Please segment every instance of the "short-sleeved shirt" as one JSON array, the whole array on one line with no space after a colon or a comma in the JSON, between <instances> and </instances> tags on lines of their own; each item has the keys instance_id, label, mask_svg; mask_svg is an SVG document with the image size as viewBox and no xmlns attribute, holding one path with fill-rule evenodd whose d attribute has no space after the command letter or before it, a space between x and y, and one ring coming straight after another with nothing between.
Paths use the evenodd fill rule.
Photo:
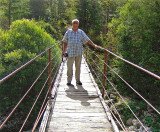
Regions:
<instances>
[{"instance_id":1,"label":"short-sleeved shirt","mask_svg":"<svg viewBox=\"0 0 160 132\"><path fill-rule=\"evenodd\" d=\"M68 29L70 30L67 30L62 40L62 42L68 43L67 44L67 52L69 57L80 56L82 55L82 44L83 44L87 43L90 39L89 38L85 33L83 30L79 29L75 32L74 33L73 29Z\"/></svg>"}]
</instances>

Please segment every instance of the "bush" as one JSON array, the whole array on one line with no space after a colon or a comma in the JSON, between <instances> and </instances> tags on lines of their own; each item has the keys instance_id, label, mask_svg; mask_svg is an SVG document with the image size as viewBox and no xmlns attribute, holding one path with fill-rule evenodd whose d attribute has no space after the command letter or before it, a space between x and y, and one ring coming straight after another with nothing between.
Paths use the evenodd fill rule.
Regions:
<instances>
[{"instance_id":1,"label":"bush","mask_svg":"<svg viewBox=\"0 0 160 132\"><path fill-rule=\"evenodd\" d=\"M24 20L19 20L14 22L11 26L9 31L4 32L0 32L2 34L0 38L1 59L0 62L0 77L1 79L17 68L31 59L41 52L43 51L52 45L53 45L57 42L39 26L37 26L37 23L33 20L29 21L31 20L22 19ZM0 96L1 100L0 105L0 113L4 115L4 116L8 114L10 111L20 99L40 73L43 68L45 67L48 62L48 52L40 57L35 61L25 68L16 74L0 86L0 91L1 89ZM30 92L30 93L22 103L17 111L18 112L19 112L17 128L13 127L10 131L17 131L22 123L32 105L44 82L48 76L48 70L47 70L38 81L35 86ZM35 119L35 115L36 116L45 94L48 87L46 87L41 98L36 106L36 107L31 116L31 122L30 120L27 126L27 127L31 125ZM52 58L54 54L55 55L60 48L56 46L52 49ZM56 61L60 55L59 53L54 60ZM14 119L14 114L10 120L11 121L15 120ZM7 129L8 132L11 129Z\"/></svg>"},{"instance_id":2,"label":"bush","mask_svg":"<svg viewBox=\"0 0 160 132\"><path fill-rule=\"evenodd\" d=\"M120 17L116 20L120 22L119 23L117 30L118 39L121 44L120 49L122 56L126 59L134 63L159 75L160 73L159 67L160 63L159 59L160 55L160 43L159 45L160 40L158 36L159 36L159 13L160 13L158 9L160 4L158 1L146 0L141 1L137 0L129 0L129 1L123 8L120 12ZM160 83L159 80L158 80L151 76L135 68L134 67L122 62L121 65L120 69L121 73L126 80L139 92L146 98L155 104L159 104L160 96L159 97L160 92L159 87ZM129 91L127 86L125 90Z\"/></svg>"},{"instance_id":3,"label":"bush","mask_svg":"<svg viewBox=\"0 0 160 132\"><path fill-rule=\"evenodd\" d=\"M58 27L60 27L59 25L56 25L57 27L54 26L54 27L52 25L48 23L45 23L44 21L41 20L41 21L37 22L37 25L44 29L49 34L54 38L58 40L58 39L61 39L62 38L62 33L61 32L60 29L58 29ZM57 29L56 29L57 28Z\"/></svg>"}]
</instances>

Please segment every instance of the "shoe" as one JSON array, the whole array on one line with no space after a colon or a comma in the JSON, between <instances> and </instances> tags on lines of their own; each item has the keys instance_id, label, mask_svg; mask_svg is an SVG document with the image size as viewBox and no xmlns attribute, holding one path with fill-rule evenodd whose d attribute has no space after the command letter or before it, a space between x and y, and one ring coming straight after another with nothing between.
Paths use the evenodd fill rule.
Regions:
<instances>
[{"instance_id":1,"label":"shoe","mask_svg":"<svg viewBox=\"0 0 160 132\"><path fill-rule=\"evenodd\" d=\"M82 82L79 81L75 83L79 84L77 85L82 85Z\"/></svg>"},{"instance_id":2,"label":"shoe","mask_svg":"<svg viewBox=\"0 0 160 132\"><path fill-rule=\"evenodd\" d=\"M71 83L67 83L68 87L69 86L73 85Z\"/></svg>"}]
</instances>

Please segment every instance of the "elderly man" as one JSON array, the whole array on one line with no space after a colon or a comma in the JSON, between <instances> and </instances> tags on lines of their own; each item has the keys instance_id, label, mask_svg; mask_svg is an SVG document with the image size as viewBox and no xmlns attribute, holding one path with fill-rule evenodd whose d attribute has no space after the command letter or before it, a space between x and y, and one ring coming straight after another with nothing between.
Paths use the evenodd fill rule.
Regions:
<instances>
[{"instance_id":1,"label":"elderly man","mask_svg":"<svg viewBox=\"0 0 160 132\"><path fill-rule=\"evenodd\" d=\"M76 82L78 85L82 85L82 82L80 80L80 70L82 55L82 43L88 43L93 46L97 49L99 47L93 43L88 37L83 30L82 30L78 28L79 24L79 20L78 19L74 19L73 21L72 19L72 29L67 30L62 40L63 44L64 44L63 51L63 55L66 56L66 48L67 50L68 59L67 62L67 77L68 75L67 82L68 80L67 85L72 85L71 83L73 75L73 64L75 61L75 69L76 67L75 76Z\"/></svg>"}]
</instances>

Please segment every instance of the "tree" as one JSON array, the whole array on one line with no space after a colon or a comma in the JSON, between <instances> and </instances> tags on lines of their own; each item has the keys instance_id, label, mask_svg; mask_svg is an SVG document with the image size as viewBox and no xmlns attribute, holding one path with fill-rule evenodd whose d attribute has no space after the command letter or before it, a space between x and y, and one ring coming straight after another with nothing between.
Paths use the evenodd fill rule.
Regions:
<instances>
[{"instance_id":1,"label":"tree","mask_svg":"<svg viewBox=\"0 0 160 132\"><path fill-rule=\"evenodd\" d=\"M47 19L46 13L46 9L47 9L49 5L48 0L30 0L30 9L31 15L30 13L30 18L34 18L36 20L43 19Z\"/></svg>"},{"instance_id":2,"label":"tree","mask_svg":"<svg viewBox=\"0 0 160 132\"><path fill-rule=\"evenodd\" d=\"M27 16L28 14L29 16L29 0L22 0L24 1L18 0L1 0L0 3L1 7L0 5L0 9L2 13L0 21L1 21L1 24L6 24L1 26L3 27L8 27L10 26L12 21L19 19L20 19ZM4 22L7 20L7 23ZM8 26L5 26L6 25Z\"/></svg>"},{"instance_id":3,"label":"tree","mask_svg":"<svg viewBox=\"0 0 160 132\"><path fill-rule=\"evenodd\" d=\"M89 31L94 32L92 31L97 32L101 27L102 21L101 10L100 6L99 1L95 0L79 0L79 5L77 5L78 10L77 13L77 17L79 18L80 22L80 28L81 26L83 30L84 29L88 34Z\"/></svg>"},{"instance_id":4,"label":"tree","mask_svg":"<svg viewBox=\"0 0 160 132\"><path fill-rule=\"evenodd\" d=\"M144 68L149 70L159 75L160 73L159 67L160 63L159 59L160 55L160 41L159 37L158 37L160 33L159 30L160 27L159 22L159 16L160 12L159 9L160 5L160 1L144 0L138 1L140 0L129 0L129 1L120 12L120 16L117 20L119 24L117 29L118 39L121 44L121 46L120 50L123 57L128 60L143 67ZM160 98L159 96L160 92L159 87L160 84L159 81L140 71L126 64L122 63L121 67L121 71L124 78L128 80L133 87L141 93L152 102L157 103Z\"/></svg>"},{"instance_id":5,"label":"tree","mask_svg":"<svg viewBox=\"0 0 160 132\"><path fill-rule=\"evenodd\" d=\"M8 31L4 32L0 32L1 36L0 37L0 51L1 55L0 66L0 79L7 75L25 63L50 46L55 44L57 42L42 28L33 20L29 21L29 20L24 19L22 20L18 20L13 23ZM45 54L19 72L13 76L8 80L0 86L0 91L1 89L0 96L1 100L0 105L0 111L1 115L6 116L15 105L19 101L22 96L28 89L40 73L43 68L45 67L48 62L48 54ZM16 126L20 126L18 127L12 126L12 128L8 128L6 131L10 129L15 132L20 127L21 123L24 119L32 104L48 76L48 69L38 81L35 86L16 111L16 113L19 112L19 116L16 117L18 121ZM30 119L34 120L42 103L45 94L48 88L46 87L31 117L33 117ZM60 49L57 45L52 50L52 58L56 53L57 55L52 63L56 63L61 53L57 54ZM32 122L28 122L27 126L28 128L33 125L33 121ZM13 115L10 120L11 122L15 120ZM53 71L54 74L57 69ZM60 62L62 60L59 60L59 64Z\"/></svg>"}]
</instances>

